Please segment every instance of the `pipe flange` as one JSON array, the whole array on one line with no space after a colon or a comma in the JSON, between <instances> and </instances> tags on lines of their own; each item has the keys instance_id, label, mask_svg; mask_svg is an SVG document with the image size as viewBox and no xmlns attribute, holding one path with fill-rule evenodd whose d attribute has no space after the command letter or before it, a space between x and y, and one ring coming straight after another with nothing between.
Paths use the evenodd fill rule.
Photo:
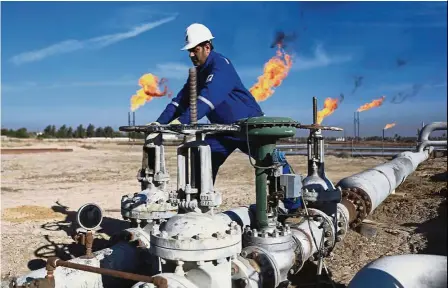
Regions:
<instances>
[{"instance_id":1,"label":"pipe flange","mask_svg":"<svg viewBox=\"0 0 448 288\"><path fill-rule=\"evenodd\" d=\"M352 191L357 194L361 196L361 197L364 201L365 205L365 211L366 215L369 215L372 209L372 204L371 200L369 196L363 189L354 187L356 188L352 188Z\"/></svg>"},{"instance_id":2,"label":"pipe flange","mask_svg":"<svg viewBox=\"0 0 448 288\"><path fill-rule=\"evenodd\" d=\"M362 196L357 193L359 191L358 189L356 193L352 188L343 189L342 194L343 195L342 204L346 207L349 212L350 216L349 217L351 221L350 225L351 229L356 227L365 219L368 214L366 214L366 206L365 202L362 197Z\"/></svg>"},{"instance_id":3,"label":"pipe flange","mask_svg":"<svg viewBox=\"0 0 448 288\"><path fill-rule=\"evenodd\" d=\"M308 212L313 219L315 221L320 223L320 228L322 228L324 237L323 254L325 257L328 256L333 249L335 245L336 233L334 225L333 220L330 216L326 215L324 212L317 209L312 208L308 208ZM321 247L317 247L318 249Z\"/></svg>"},{"instance_id":4,"label":"pipe flange","mask_svg":"<svg viewBox=\"0 0 448 288\"><path fill-rule=\"evenodd\" d=\"M336 224L336 236L335 241L336 243L341 242L347 233L349 226L350 218L349 220L350 213L346 206L352 206L350 202L346 200L345 201L344 203L337 203L337 212L334 216L333 214L334 221Z\"/></svg>"},{"instance_id":5,"label":"pipe flange","mask_svg":"<svg viewBox=\"0 0 448 288\"><path fill-rule=\"evenodd\" d=\"M242 251L240 255L247 259L253 260L257 263L260 268L260 271L262 287L278 287L280 278L281 277L279 268L275 260L268 251L260 247L254 246L246 246Z\"/></svg>"}]
</instances>

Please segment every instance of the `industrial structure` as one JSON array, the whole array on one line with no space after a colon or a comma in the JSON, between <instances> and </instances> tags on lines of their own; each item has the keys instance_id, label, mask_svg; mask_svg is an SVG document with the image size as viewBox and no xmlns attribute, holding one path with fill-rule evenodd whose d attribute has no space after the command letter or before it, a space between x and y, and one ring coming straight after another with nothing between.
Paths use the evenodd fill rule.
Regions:
<instances>
[{"instance_id":1,"label":"industrial structure","mask_svg":"<svg viewBox=\"0 0 448 288\"><path fill-rule=\"evenodd\" d=\"M137 178L141 185L141 191L124 195L121 200L121 212L123 219L129 221L129 228L117 232L105 250L92 251L95 230L102 224L102 209L95 204L85 204L77 213L78 238L86 245L86 256L66 261L53 257L48 259L46 268L33 271L12 281L11 287L170 287L203 288L258 287L269 288L289 286L289 276L299 272L307 261L316 262L318 275L326 268L324 261L344 238L349 230L358 226L429 156L434 146L447 145L446 141L431 141L428 137L433 130L446 130L447 122L430 123L421 132L417 149L399 154L391 161L343 179L335 184L325 175L325 166L323 130L342 130L338 128L317 125L317 100L313 100L314 124L304 125L285 117L256 117L242 120L230 125L198 124L196 117L196 92L194 83L190 87L191 125L121 126L120 131L146 133L177 133L187 136L185 142L177 148L177 189L168 192L169 174L166 167L163 137L148 137L143 147L143 162ZM223 195L215 189L212 179L210 148L204 140L204 135L211 133L238 135L247 139L249 151L254 148L255 163L248 157L254 169L256 181L255 185L256 203L222 212L217 211L222 202ZM358 272L348 287L446 287L447 257L431 255L405 255L384 257L367 265ZM308 167L306 175L294 172L284 174L282 168L284 164L276 147L278 139L295 136L296 129L310 129L307 145L308 155ZM299 205L293 210L287 210L282 204L288 199ZM412 271L402 272L403 263L412 266ZM191 71L193 80L195 71Z\"/></svg>"}]
</instances>

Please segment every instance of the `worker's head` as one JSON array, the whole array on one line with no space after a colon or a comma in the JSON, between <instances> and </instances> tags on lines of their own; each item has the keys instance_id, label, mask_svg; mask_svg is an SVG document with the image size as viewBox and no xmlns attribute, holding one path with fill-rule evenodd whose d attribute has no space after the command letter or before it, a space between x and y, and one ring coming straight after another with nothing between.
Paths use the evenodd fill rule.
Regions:
<instances>
[{"instance_id":1,"label":"worker's head","mask_svg":"<svg viewBox=\"0 0 448 288\"><path fill-rule=\"evenodd\" d=\"M208 56L213 49L213 46L211 40L214 38L210 30L205 26L201 24L194 23L189 26L186 30L186 38L185 36L186 45L180 50L186 50L189 52L189 56L195 66L203 65L206 61Z\"/></svg>"}]
</instances>

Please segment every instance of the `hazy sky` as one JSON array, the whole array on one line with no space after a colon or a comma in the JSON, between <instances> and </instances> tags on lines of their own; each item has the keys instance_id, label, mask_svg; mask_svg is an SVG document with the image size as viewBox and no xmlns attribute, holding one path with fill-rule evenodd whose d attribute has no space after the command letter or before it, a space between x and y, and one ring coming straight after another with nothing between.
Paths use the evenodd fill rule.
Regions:
<instances>
[{"instance_id":1,"label":"hazy sky","mask_svg":"<svg viewBox=\"0 0 448 288\"><path fill-rule=\"evenodd\" d=\"M384 95L386 99L383 106L360 113L362 135L380 135L384 125L395 121L397 125L387 132L413 136L420 122L447 121L447 30L447 2L244 2L59 2L25 3L3 2L1 8L2 33L1 64L2 127L40 129L50 124L113 126L127 125L130 97L139 89L138 78L148 72L168 79L169 88L175 95L186 80L191 63L186 52L179 50L184 44L186 26L197 21L209 27L216 38L214 43L216 50L232 60L245 85L250 88L262 73L264 63L275 55L275 49L271 47L276 31L297 35L285 49L294 56L294 65L288 76L272 97L260 104L268 116L288 116L307 124L312 122L312 97L317 96L320 110L326 97L338 97L342 92L345 98L336 111L321 124L344 127L348 136L353 134L353 114L358 107ZM136 110L136 124L144 124L155 120L171 99L159 98ZM400 104L391 103L394 96L397 100L407 96ZM362 79L355 90L355 80L361 75Z\"/></svg>"}]
</instances>

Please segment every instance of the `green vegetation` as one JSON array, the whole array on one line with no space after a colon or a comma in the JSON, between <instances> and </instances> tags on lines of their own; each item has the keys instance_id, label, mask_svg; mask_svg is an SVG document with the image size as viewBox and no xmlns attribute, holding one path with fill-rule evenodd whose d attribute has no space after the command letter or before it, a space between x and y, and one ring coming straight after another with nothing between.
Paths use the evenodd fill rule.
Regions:
<instances>
[{"instance_id":1,"label":"green vegetation","mask_svg":"<svg viewBox=\"0 0 448 288\"><path fill-rule=\"evenodd\" d=\"M86 128L81 124L75 128L65 125L63 125L58 128L54 125L48 125L42 132L42 134L28 131L26 128L21 128L17 130L2 128L1 131L1 135L10 137L19 138L59 138L63 139L78 138L103 137L111 138L120 137L130 137L136 139L143 139L144 135L141 133L126 133L114 130L111 126L101 127L96 128L93 124L89 124Z\"/></svg>"}]
</instances>

